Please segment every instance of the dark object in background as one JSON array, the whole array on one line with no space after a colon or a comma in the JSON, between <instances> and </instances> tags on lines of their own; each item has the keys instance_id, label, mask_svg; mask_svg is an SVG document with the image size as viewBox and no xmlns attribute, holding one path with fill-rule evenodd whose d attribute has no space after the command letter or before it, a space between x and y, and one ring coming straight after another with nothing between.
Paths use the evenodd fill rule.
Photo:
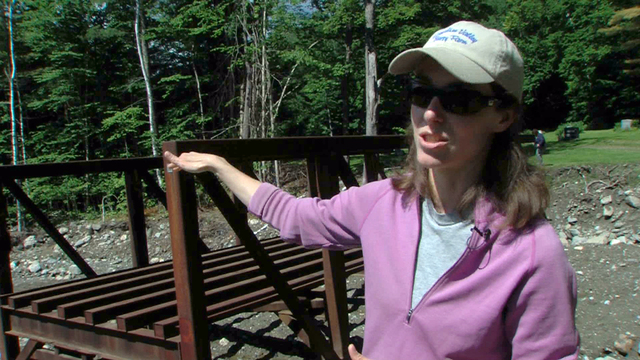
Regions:
<instances>
[{"instance_id":1,"label":"dark object in background","mask_svg":"<svg viewBox=\"0 0 640 360\"><path fill-rule=\"evenodd\" d=\"M564 130L563 139L565 140L569 140L578 139L579 137L579 128L577 127L565 127Z\"/></svg>"}]
</instances>

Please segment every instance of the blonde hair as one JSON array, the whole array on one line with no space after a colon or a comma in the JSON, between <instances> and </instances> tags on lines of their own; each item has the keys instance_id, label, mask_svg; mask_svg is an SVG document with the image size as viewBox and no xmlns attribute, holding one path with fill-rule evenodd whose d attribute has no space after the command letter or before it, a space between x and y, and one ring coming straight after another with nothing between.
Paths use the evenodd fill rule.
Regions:
<instances>
[{"instance_id":1,"label":"blonde hair","mask_svg":"<svg viewBox=\"0 0 640 360\"><path fill-rule=\"evenodd\" d=\"M465 192L457 208L461 214L482 199L487 199L492 202L498 211L507 217L502 226L517 229L524 228L533 221L545 217L544 213L549 203L549 192L542 169L530 164L520 145L516 140L521 124L519 119L514 122L509 129L494 136L488 155L479 180ZM429 182L429 170L417 163L417 151L413 138L413 128L410 123L407 132L410 147L405 166L402 173L392 177L392 184L396 190L403 192L407 201L418 196L426 198L431 198ZM493 82L492 87L497 96L510 96L498 85ZM500 107L505 108L513 107L520 109L517 99L513 98Z\"/></svg>"}]
</instances>

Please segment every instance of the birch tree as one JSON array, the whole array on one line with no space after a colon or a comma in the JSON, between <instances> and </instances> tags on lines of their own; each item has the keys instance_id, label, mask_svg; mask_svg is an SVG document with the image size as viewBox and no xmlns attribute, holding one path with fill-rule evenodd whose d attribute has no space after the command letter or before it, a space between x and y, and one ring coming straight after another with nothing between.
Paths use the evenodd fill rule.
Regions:
<instances>
[{"instance_id":1,"label":"birch tree","mask_svg":"<svg viewBox=\"0 0 640 360\"><path fill-rule=\"evenodd\" d=\"M9 68L5 70L9 85L9 108L11 127L12 161L13 165L19 164L19 151L20 145L19 133L23 134L22 129L18 122L18 118L16 115L16 97L17 99L16 81L15 81L17 73L14 40L13 18L15 5L15 0L5 3L5 12L7 23L9 46ZM23 231L24 221L21 209L20 202L16 199L17 219L17 227L19 232ZM21 185L20 179L17 185Z\"/></svg>"},{"instance_id":2,"label":"birch tree","mask_svg":"<svg viewBox=\"0 0 640 360\"><path fill-rule=\"evenodd\" d=\"M374 32L375 10L375 0L365 0L365 19L366 23L365 34L365 43L366 91L366 135L377 135L378 113L378 107L380 100L379 95L377 71L377 56L374 44Z\"/></svg>"},{"instance_id":3,"label":"birch tree","mask_svg":"<svg viewBox=\"0 0 640 360\"><path fill-rule=\"evenodd\" d=\"M154 157L159 156L158 133L155 117L154 99L149 70L149 63L148 48L145 36L144 15L142 7L142 0L136 0L135 22L134 29L136 41L136 45L140 62L141 69L144 79L147 98L149 125L149 129L151 141L152 154ZM162 184L162 178L158 169L156 171L156 175L158 184Z\"/></svg>"},{"instance_id":4,"label":"birch tree","mask_svg":"<svg viewBox=\"0 0 640 360\"><path fill-rule=\"evenodd\" d=\"M148 48L145 35L144 15L142 5L142 0L136 0L135 22L134 29L136 41L136 45L142 73L144 79L147 99L149 122L149 129L151 137L152 156L158 156L158 134L157 125L155 120L154 99L149 70L149 63Z\"/></svg>"}]
</instances>

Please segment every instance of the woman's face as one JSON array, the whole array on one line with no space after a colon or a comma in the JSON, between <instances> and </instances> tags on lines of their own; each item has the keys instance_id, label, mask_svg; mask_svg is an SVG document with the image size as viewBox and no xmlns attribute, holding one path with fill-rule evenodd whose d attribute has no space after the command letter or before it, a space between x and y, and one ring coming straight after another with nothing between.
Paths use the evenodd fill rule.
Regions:
<instances>
[{"instance_id":1,"label":"woman's face","mask_svg":"<svg viewBox=\"0 0 640 360\"><path fill-rule=\"evenodd\" d=\"M411 109L411 116L418 163L426 168L464 173L470 169L481 169L484 165L494 134L506 130L511 124L515 118L515 112L511 110L501 110L495 106L486 106L476 113L465 115L456 114L445 110L439 97L435 97L429 101L424 102L419 105L413 103ZM428 57L416 70L416 74L422 84L439 90L460 89L477 91L486 96L494 96L490 84L464 84L432 59Z\"/></svg>"}]
</instances>

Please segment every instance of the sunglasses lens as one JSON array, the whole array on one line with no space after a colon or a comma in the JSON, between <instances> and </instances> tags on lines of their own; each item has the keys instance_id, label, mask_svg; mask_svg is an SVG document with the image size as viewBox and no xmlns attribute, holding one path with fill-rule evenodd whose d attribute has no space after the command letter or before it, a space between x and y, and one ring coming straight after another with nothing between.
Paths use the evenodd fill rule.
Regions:
<instances>
[{"instance_id":1,"label":"sunglasses lens","mask_svg":"<svg viewBox=\"0 0 640 360\"><path fill-rule=\"evenodd\" d=\"M477 113L485 107L486 103L482 95L474 91L469 91L462 90L456 91L449 92L442 96L441 102L446 111L460 115L465 115Z\"/></svg>"},{"instance_id":2,"label":"sunglasses lens","mask_svg":"<svg viewBox=\"0 0 640 360\"><path fill-rule=\"evenodd\" d=\"M430 88L421 86L416 86L411 88L410 95L411 103L419 107L423 108L427 108L435 95L433 93Z\"/></svg>"},{"instance_id":3,"label":"sunglasses lens","mask_svg":"<svg viewBox=\"0 0 640 360\"><path fill-rule=\"evenodd\" d=\"M443 108L447 112L459 115L470 115L478 112L488 105L487 97L476 91L464 89L442 90L424 86L414 86L411 91L411 102L415 105L422 108L427 108L434 97L438 97Z\"/></svg>"}]
</instances>

